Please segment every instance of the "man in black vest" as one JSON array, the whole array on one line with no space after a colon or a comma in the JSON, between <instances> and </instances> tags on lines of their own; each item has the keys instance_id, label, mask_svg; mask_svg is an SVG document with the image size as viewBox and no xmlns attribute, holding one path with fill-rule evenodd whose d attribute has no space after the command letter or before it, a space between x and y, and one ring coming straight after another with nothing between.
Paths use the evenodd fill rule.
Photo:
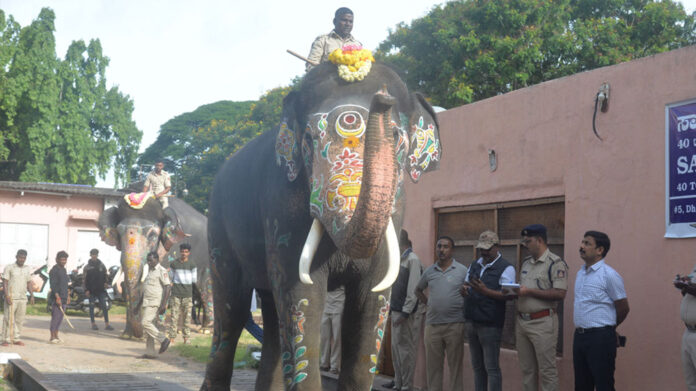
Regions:
<instances>
[{"instance_id":1,"label":"man in black vest","mask_svg":"<svg viewBox=\"0 0 696 391\"><path fill-rule=\"evenodd\" d=\"M505 302L515 297L502 293L502 283L515 283L515 269L508 261L503 258L498 248L499 239L496 233L491 231L484 231L480 236L476 247L480 253L480 258L471 265L467 274L466 281L461 290L461 294L468 298L465 308L465 319L472 324L467 329L476 391L502 391L502 376L499 364L499 355L502 333L505 317Z\"/></svg>"}]
</instances>

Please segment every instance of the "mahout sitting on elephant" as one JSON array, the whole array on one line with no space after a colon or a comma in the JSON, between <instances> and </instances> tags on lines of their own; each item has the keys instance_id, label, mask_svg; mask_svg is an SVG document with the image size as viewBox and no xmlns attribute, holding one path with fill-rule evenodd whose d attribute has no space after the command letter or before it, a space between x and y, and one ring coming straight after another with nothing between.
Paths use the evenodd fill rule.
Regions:
<instances>
[{"instance_id":1,"label":"mahout sitting on elephant","mask_svg":"<svg viewBox=\"0 0 696 391\"><path fill-rule=\"evenodd\" d=\"M211 194L209 209L209 237L215 313L213 343L202 390L226 390L230 387L234 354L241 331L247 318L252 289L256 288L261 298L264 328L264 340L261 363L256 382L256 390L321 390L319 334L326 290L343 284L346 296L342 331L342 354L338 390L369 390L374 377L388 310L389 288L398 274L400 258L397 235L401 228L405 204L404 181L406 176L416 183L423 172L438 168L441 153L437 123L433 109L420 94L412 94L392 69L375 63L364 79L348 82L339 77L336 64L324 63L307 72L297 91L290 93L283 102L283 120L276 128L258 136L228 159L217 175Z\"/></svg>"},{"instance_id":2,"label":"mahout sitting on elephant","mask_svg":"<svg viewBox=\"0 0 696 391\"><path fill-rule=\"evenodd\" d=\"M169 208L163 209L161 204L149 193L130 193L120 200L117 206L107 209L100 215L98 223L102 240L109 245L117 247L121 253L121 266L124 276L124 295L127 306L127 322L124 336L141 338L143 334L141 320L142 288L147 264L146 257L150 251L157 251L163 266L167 268L169 263L178 257L178 246L173 245L184 240L192 246L190 258L197 263L198 275L198 285L205 314L203 326L212 322L212 285L210 275L207 234L207 218L182 200L175 198L170 199Z\"/></svg>"}]
</instances>

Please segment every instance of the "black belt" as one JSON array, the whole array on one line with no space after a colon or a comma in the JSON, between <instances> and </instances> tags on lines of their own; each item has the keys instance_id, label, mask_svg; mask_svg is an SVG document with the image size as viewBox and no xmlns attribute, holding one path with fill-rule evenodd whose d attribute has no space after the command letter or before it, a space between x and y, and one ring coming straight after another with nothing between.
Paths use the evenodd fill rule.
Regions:
<instances>
[{"instance_id":1,"label":"black belt","mask_svg":"<svg viewBox=\"0 0 696 391\"><path fill-rule=\"evenodd\" d=\"M585 328L581 328L579 327L575 329L575 333L580 334L590 333L598 331L606 330L610 329L614 330L615 326L603 326L601 327Z\"/></svg>"}]
</instances>

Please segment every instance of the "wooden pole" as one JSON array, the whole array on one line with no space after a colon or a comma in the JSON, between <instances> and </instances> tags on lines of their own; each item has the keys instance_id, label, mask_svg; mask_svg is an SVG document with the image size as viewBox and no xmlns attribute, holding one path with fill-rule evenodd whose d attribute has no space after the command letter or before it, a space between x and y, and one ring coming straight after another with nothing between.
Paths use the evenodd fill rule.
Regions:
<instances>
[{"instance_id":1,"label":"wooden pole","mask_svg":"<svg viewBox=\"0 0 696 391\"><path fill-rule=\"evenodd\" d=\"M63 314L65 319L70 327L73 329L75 329L75 328L70 321L68 317L65 313L62 307L62 305L58 305L59 308Z\"/></svg>"},{"instance_id":2,"label":"wooden pole","mask_svg":"<svg viewBox=\"0 0 696 391\"><path fill-rule=\"evenodd\" d=\"M314 66L320 65L319 64L319 63L312 61L305 57L291 50L287 49L287 52L292 55Z\"/></svg>"}]
</instances>

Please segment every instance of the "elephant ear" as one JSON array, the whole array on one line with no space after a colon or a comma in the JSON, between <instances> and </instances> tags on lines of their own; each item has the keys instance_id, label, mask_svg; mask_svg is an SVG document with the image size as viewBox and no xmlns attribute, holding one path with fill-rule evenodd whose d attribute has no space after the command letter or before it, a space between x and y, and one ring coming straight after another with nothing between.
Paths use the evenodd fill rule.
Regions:
<instances>
[{"instance_id":1,"label":"elephant ear","mask_svg":"<svg viewBox=\"0 0 696 391\"><path fill-rule=\"evenodd\" d=\"M117 207L111 207L101 213L98 219L98 223L101 240L110 246L116 246L120 251L120 244L119 235L116 227L119 219Z\"/></svg>"},{"instance_id":2,"label":"elephant ear","mask_svg":"<svg viewBox=\"0 0 696 391\"><path fill-rule=\"evenodd\" d=\"M283 168L289 181L294 181L299 174L301 168L300 161L300 157L299 136L297 131L298 127L295 114L295 104L297 97L297 92L291 92L283 99L283 106L282 119L278 129L275 146L275 156L277 165Z\"/></svg>"},{"instance_id":3,"label":"elephant ear","mask_svg":"<svg viewBox=\"0 0 696 391\"><path fill-rule=\"evenodd\" d=\"M191 235L185 233L178 219L176 212L171 208L167 208L163 211L165 215L163 229L161 236L161 243L165 250L169 251L172 246L176 243Z\"/></svg>"},{"instance_id":4,"label":"elephant ear","mask_svg":"<svg viewBox=\"0 0 696 391\"><path fill-rule=\"evenodd\" d=\"M409 128L410 143L407 161L407 168L410 178L414 183L418 182L422 173L438 169L442 153L439 135L439 127L437 122L436 115L432 107L420 93L415 93L411 96L414 109L409 119L410 130Z\"/></svg>"}]
</instances>

